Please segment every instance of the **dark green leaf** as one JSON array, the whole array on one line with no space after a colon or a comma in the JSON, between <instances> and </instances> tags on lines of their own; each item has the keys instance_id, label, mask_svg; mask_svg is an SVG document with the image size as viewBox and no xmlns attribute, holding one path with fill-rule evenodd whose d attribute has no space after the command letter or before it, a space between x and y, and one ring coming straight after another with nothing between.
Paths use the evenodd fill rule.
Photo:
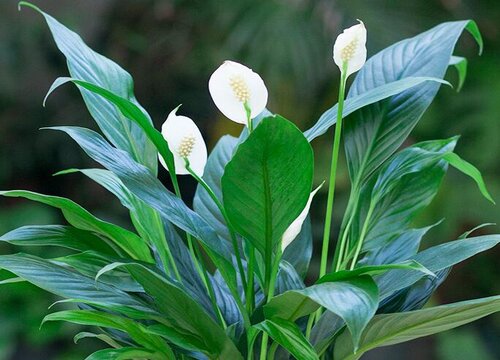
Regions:
<instances>
[{"instance_id":1,"label":"dark green leaf","mask_svg":"<svg viewBox=\"0 0 500 360\"><path fill-rule=\"evenodd\" d=\"M290 122L279 116L265 118L244 143L240 144L231 161L227 164L221 181L224 204L231 222L238 232L251 242L264 257L267 265L271 263L272 254L286 229L300 213L305 206L311 190L313 169L313 155L311 147L301 132Z\"/></svg>"}]
</instances>

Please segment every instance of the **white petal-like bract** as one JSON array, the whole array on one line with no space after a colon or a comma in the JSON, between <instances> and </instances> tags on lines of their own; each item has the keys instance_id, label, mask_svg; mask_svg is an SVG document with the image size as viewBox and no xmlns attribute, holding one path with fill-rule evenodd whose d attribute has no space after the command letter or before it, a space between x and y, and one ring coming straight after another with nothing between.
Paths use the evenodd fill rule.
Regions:
<instances>
[{"instance_id":1,"label":"white petal-like bract","mask_svg":"<svg viewBox=\"0 0 500 360\"><path fill-rule=\"evenodd\" d=\"M362 21L358 20L360 23L344 30L336 39L333 50L333 58L338 67L343 71L343 65L346 64L346 77L360 70L366 61L367 52L366 49L366 40L367 34L366 29Z\"/></svg>"},{"instance_id":2,"label":"white petal-like bract","mask_svg":"<svg viewBox=\"0 0 500 360\"><path fill-rule=\"evenodd\" d=\"M241 64L231 61L225 61L211 76L208 83L209 91L214 102L217 107L226 117L235 122L247 125L247 114L245 108L245 102L250 110L252 119L259 115L266 107L268 98L268 91L261 77L251 69Z\"/></svg>"},{"instance_id":3,"label":"white petal-like bract","mask_svg":"<svg viewBox=\"0 0 500 360\"><path fill-rule=\"evenodd\" d=\"M163 136L168 143L170 149L174 156L176 174L183 175L190 173L186 168L186 164L184 158L188 159L191 168L195 174L202 177L207 160L207 150L205 142L200 131L192 119L185 116L176 115L177 107L168 116L162 127L161 131ZM168 171L168 169L162 157L160 155L160 162Z\"/></svg>"},{"instance_id":4,"label":"white petal-like bract","mask_svg":"<svg viewBox=\"0 0 500 360\"><path fill-rule=\"evenodd\" d=\"M313 191L311 193L305 207L296 219L292 223L287 229L284 233L282 237L282 251L284 251L287 246L297 237L301 230L304 222L309 212L310 207L313 199L315 195L322 186L322 184Z\"/></svg>"}]
</instances>

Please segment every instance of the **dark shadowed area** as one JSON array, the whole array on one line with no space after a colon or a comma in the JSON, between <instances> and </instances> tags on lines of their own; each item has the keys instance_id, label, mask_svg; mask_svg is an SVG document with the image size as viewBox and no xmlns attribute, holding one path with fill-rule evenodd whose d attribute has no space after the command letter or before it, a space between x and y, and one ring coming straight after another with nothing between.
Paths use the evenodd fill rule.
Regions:
<instances>
[{"instance_id":1,"label":"dark shadowed area","mask_svg":"<svg viewBox=\"0 0 500 360\"><path fill-rule=\"evenodd\" d=\"M120 64L134 76L136 97L151 115L158 129L172 109L183 103L179 113L191 117L200 127L210 150L223 134L238 134L242 127L222 117L212 102L206 86L210 75L226 58L242 62L261 74L269 90L269 108L291 120L304 130L314 124L320 114L336 102L340 74L331 57L333 41L342 29L362 18L368 30L368 56L399 40L415 35L441 22L464 19L475 19L484 37L485 49L481 58L477 54L477 46L469 35L464 34L456 53L469 59L467 79L461 93L445 86L406 143L462 134L456 151L481 170L494 198L500 202L500 74L500 2L492 0L373 1L351 0L215 0L99 1L39 0L37 5L80 34L89 46ZM64 59L58 51L42 18L27 8L18 13L16 1L2 0L0 4L0 189L24 189L71 198L102 218L129 228L126 210L105 190L80 174L51 176L62 169L97 167L73 142L63 135L37 129L62 124L96 128L77 90L68 84L52 94L44 109L42 101L52 82L59 76L68 76ZM59 300L23 282L0 286L0 360L47 360L80 359L99 347L99 343L87 338L75 347L72 338L79 328L68 324L48 324L38 329L49 305ZM366 359L492 360L500 358L500 319L497 315L437 336L377 350L366 355ZM500 222L500 211L481 197L471 180L451 169L437 198L417 220L417 225L427 225L445 219L425 237L424 246L452 240L478 224ZM430 302L436 304L500 294L500 247L456 267ZM22 200L0 199L0 234L25 224L62 223L61 215L53 209ZM327 177L333 131L313 142L316 156L315 184ZM317 196L312 210L316 247L320 244L327 190L325 186ZM334 224L338 226L349 189L347 169L342 159ZM181 178L181 189L189 205L195 189L194 179ZM499 225L478 229L477 234L499 232ZM0 253L19 252L19 248L0 244ZM58 252L39 249L39 255L56 257ZM446 78L456 85L457 75L451 68ZM320 256L318 252L312 270L317 271ZM169 184L164 170L159 177Z\"/></svg>"}]
</instances>

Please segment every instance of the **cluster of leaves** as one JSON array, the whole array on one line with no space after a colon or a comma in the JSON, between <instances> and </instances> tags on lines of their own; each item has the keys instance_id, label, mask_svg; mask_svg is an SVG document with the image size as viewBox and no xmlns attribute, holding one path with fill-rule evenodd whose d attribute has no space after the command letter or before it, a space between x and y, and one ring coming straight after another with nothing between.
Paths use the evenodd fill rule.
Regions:
<instances>
[{"instance_id":1,"label":"cluster of leaves","mask_svg":"<svg viewBox=\"0 0 500 360\"><path fill-rule=\"evenodd\" d=\"M351 255L362 237L361 259L354 269L329 273L307 288L304 283L312 251L311 223L306 222L300 233L279 259L281 235L305 207L312 185L314 156L309 142L326 131L335 123L336 105L324 113L315 126L303 133L285 118L265 112L256 121L256 129L250 135L245 129L239 138L223 136L209 157L203 178L223 205L230 223L237 231L242 258L234 252L224 215L204 188L199 186L194 201L194 211L157 179L158 154L172 170L173 157L167 142L153 126L151 119L134 97L132 78L121 67L90 49L78 35L32 5L22 2L42 13L61 52L66 56L71 78L58 78L48 93L70 81L78 87L89 111L106 138L91 130L78 127L51 128L68 134L102 169L70 169L61 173L80 172L112 192L128 210L136 233L99 219L69 199L20 190L0 192L2 196L21 197L60 209L69 225L25 226L3 235L0 240L22 246L59 246L73 251L70 255L49 259L26 254L0 255L0 267L18 276L3 282L28 281L77 305L79 309L56 312L45 317L44 321L64 321L99 327L99 333L82 332L74 338L96 337L110 346L91 355L89 359L254 358L262 332L272 338L269 357L357 359L368 350L444 331L500 310L500 295L419 310L455 264L500 243L500 235L465 238L419 251L420 241L429 228L411 229L411 219L432 201L450 164L475 180L484 196L491 199L477 169L452 152L458 138L428 141L397 151L432 101L450 64L456 66L462 79L465 75L464 62L453 56L454 45L465 28L481 43L479 32L472 21L444 23L416 37L399 42L372 57L356 77L345 104L345 146L353 188L342 226L348 245L346 253ZM199 271L183 236L193 239L198 258L214 265L215 272ZM255 304L245 303L247 289L243 282L251 274L256 276ZM246 268L250 243L257 251L255 269ZM275 288L275 296L265 299L270 286ZM269 280L277 273L276 284ZM175 172L170 173L175 188Z\"/></svg>"}]
</instances>

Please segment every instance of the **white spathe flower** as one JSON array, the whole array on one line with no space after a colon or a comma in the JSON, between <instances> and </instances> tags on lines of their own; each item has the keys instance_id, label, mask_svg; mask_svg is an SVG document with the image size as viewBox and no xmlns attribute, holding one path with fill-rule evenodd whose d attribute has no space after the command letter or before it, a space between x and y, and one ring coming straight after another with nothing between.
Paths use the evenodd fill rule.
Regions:
<instances>
[{"instance_id":1,"label":"white spathe flower","mask_svg":"<svg viewBox=\"0 0 500 360\"><path fill-rule=\"evenodd\" d=\"M297 237L301 230L304 222L309 212L310 207L313 199L318 190L322 187L323 183L318 186L315 190L311 192L308 200L305 207L296 219L292 223L287 229L284 233L282 237L282 251L284 251L287 246Z\"/></svg>"},{"instance_id":2,"label":"white spathe flower","mask_svg":"<svg viewBox=\"0 0 500 360\"><path fill-rule=\"evenodd\" d=\"M192 119L185 116L175 115L180 105L170 113L162 126L161 132L163 136L168 143L170 149L173 154L175 163L175 173L181 175L190 174L186 167L186 163L185 159L187 159L191 168L195 174L202 177L207 160L207 150L205 142L200 131ZM160 155L160 162L168 171L168 169L162 157Z\"/></svg>"},{"instance_id":3,"label":"white spathe flower","mask_svg":"<svg viewBox=\"0 0 500 360\"><path fill-rule=\"evenodd\" d=\"M254 118L260 114L266 107L268 98L268 91L261 77L251 69L241 64L231 61L225 61L211 76L208 83L209 91L214 102L218 108L226 117L235 122L247 125L247 113L245 107L245 103L250 110L250 118Z\"/></svg>"},{"instance_id":4,"label":"white spathe flower","mask_svg":"<svg viewBox=\"0 0 500 360\"><path fill-rule=\"evenodd\" d=\"M344 62L346 65L346 77L360 70L366 61L367 52L366 49L366 41L367 33L364 24L360 19L358 24L344 30L336 39L333 50L333 58L338 67L343 71Z\"/></svg>"}]
</instances>

